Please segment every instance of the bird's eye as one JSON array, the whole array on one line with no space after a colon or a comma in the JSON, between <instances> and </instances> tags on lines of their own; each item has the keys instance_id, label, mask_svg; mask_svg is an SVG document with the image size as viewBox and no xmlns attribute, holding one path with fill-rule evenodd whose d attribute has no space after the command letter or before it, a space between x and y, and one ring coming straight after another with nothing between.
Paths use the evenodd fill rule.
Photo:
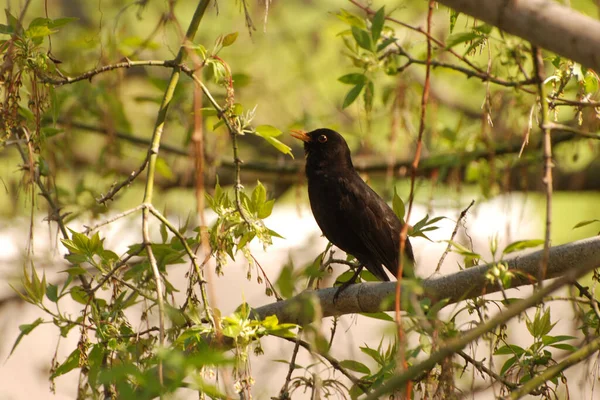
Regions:
<instances>
[{"instance_id":1,"label":"bird's eye","mask_svg":"<svg viewBox=\"0 0 600 400\"><path fill-rule=\"evenodd\" d=\"M323 143L327 142L328 139L326 135L320 135L317 140L321 143Z\"/></svg>"}]
</instances>

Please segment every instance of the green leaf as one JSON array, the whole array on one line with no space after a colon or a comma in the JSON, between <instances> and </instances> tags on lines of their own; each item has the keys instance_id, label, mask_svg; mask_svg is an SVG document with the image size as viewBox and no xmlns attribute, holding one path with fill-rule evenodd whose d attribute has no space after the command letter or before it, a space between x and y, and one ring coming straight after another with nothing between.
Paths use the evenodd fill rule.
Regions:
<instances>
[{"instance_id":1,"label":"green leaf","mask_svg":"<svg viewBox=\"0 0 600 400\"><path fill-rule=\"evenodd\" d=\"M103 365L102 360L103 360L106 349L103 344L94 344L90 352L87 359L89 367L88 380L92 387L95 387L97 384L97 379L98 375L102 369Z\"/></svg>"},{"instance_id":2,"label":"green leaf","mask_svg":"<svg viewBox=\"0 0 600 400\"><path fill-rule=\"evenodd\" d=\"M347 24L351 26L355 26L359 28L365 28L365 23L364 19L355 14L348 11L344 9L340 9L340 12L336 14L336 17Z\"/></svg>"},{"instance_id":3,"label":"green leaf","mask_svg":"<svg viewBox=\"0 0 600 400\"><path fill-rule=\"evenodd\" d=\"M64 132L64 129L51 127L44 127L42 128L41 129L41 133L44 138L49 138L58 134Z\"/></svg>"},{"instance_id":4,"label":"green leaf","mask_svg":"<svg viewBox=\"0 0 600 400\"><path fill-rule=\"evenodd\" d=\"M572 229L576 229L582 227L583 227L596 222L600 222L600 220L596 219L594 219L590 220L582 221L576 224Z\"/></svg>"},{"instance_id":5,"label":"green leaf","mask_svg":"<svg viewBox=\"0 0 600 400\"><path fill-rule=\"evenodd\" d=\"M255 128L255 134L262 137L270 144L278 150L284 154L288 154L293 157L291 150L291 148L275 138L281 135L282 131L270 125L261 125Z\"/></svg>"},{"instance_id":6,"label":"green leaf","mask_svg":"<svg viewBox=\"0 0 600 400\"><path fill-rule=\"evenodd\" d=\"M54 30L52 30L46 25L37 25L32 27L31 24L30 26L26 31L25 33L26 37L33 39L36 38L41 38L52 34L58 31Z\"/></svg>"},{"instance_id":7,"label":"green leaf","mask_svg":"<svg viewBox=\"0 0 600 400\"><path fill-rule=\"evenodd\" d=\"M246 232L241 238L239 242L238 243L237 248L240 249L242 248L248 243L256 236L255 232Z\"/></svg>"},{"instance_id":8,"label":"green leaf","mask_svg":"<svg viewBox=\"0 0 600 400\"><path fill-rule=\"evenodd\" d=\"M217 123L213 125L212 130L215 131L222 126L226 125L225 124L225 121L221 119Z\"/></svg>"},{"instance_id":9,"label":"green leaf","mask_svg":"<svg viewBox=\"0 0 600 400\"><path fill-rule=\"evenodd\" d=\"M78 18L72 17L67 17L63 18L60 18L52 20L49 21L48 26L51 28L59 28L66 25L70 23L78 20Z\"/></svg>"},{"instance_id":10,"label":"green leaf","mask_svg":"<svg viewBox=\"0 0 600 400\"><path fill-rule=\"evenodd\" d=\"M361 313L359 314L369 318L372 318L389 322L394 322L394 319L388 314L384 312L380 312L376 313Z\"/></svg>"},{"instance_id":11,"label":"green leaf","mask_svg":"<svg viewBox=\"0 0 600 400\"><path fill-rule=\"evenodd\" d=\"M82 267L78 265L75 265L60 272L67 272L70 276L74 276L83 275L87 273L87 271ZM69 257L68 255L67 258Z\"/></svg>"},{"instance_id":12,"label":"green leaf","mask_svg":"<svg viewBox=\"0 0 600 400\"><path fill-rule=\"evenodd\" d=\"M47 286L46 293L46 297L52 302L56 303L58 299L58 286L54 284L48 284Z\"/></svg>"},{"instance_id":13,"label":"green leaf","mask_svg":"<svg viewBox=\"0 0 600 400\"><path fill-rule=\"evenodd\" d=\"M5 13L7 22L8 22L10 27L14 29L12 30L17 30L17 29L20 25L19 20L9 12L8 8L5 8Z\"/></svg>"},{"instance_id":14,"label":"green leaf","mask_svg":"<svg viewBox=\"0 0 600 400\"><path fill-rule=\"evenodd\" d=\"M81 304L86 305L88 304L89 300L89 296L87 292L82 288L78 286L75 286L71 288L70 292L72 299Z\"/></svg>"},{"instance_id":15,"label":"green leaf","mask_svg":"<svg viewBox=\"0 0 600 400\"><path fill-rule=\"evenodd\" d=\"M41 318L37 318L33 323L29 324L23 324L19 326L20 333L15 341L11 350L9 354L9 357L13 353L17 346L20 342L24 336L28 335L30 333L38 326L45 321Z\"/></svg>"},{"instance_id":16,"label":"green leaf","mask_svg":"<svg viewBox=\"0 0 600 400\"><path fill-rule=\"evenodd\" d=\"M446 242L451 244L454 248L454 251L459 254L466 256L480 259L482 257L477 253L473 252L464 246L457 242L447 240Z\"/></svg>"},{"instance_id":17,"label":"green leaf","mask_svg":"<svg viewBox=\"0 0 600 400\"><path fill-rule=\"evenodd\" d=\"M352 73L341 76L338 80L340 82L346 84L350 84L354 85L359 84L364 84L367 82L367 78L364 74L356 73Z\"/></svg>"},{"instance_id":18,"label":"green leaf","mask_svg":"<svg viewBox=\"0 0 600 400\"><path fill-rule=\"evenodd\" d=\"M560 56L555 56L551 61L553 66L558 69L559 67L560 69L561 60Z\"/></svg>"},{"instance_id":19,"label":"green leaf","mask_svg":"<svg viewBox=\"0 0 600 400\"><path fill-rule=\"evenodd\" d=\"M352 269L350 269L346 271L337 276L336 280L334 284L334 285L341 284L348 282L354 275L355 271Z\"/></svg>"},{"instance_id":20,"label":"green leaf","mask_svg":"<svg viewBox=\"0 0 600 400\"><path fill-rule=\"evenodd\" d=\"M280 141L279 140L272 137L266 137L265 140L279 151L284 154L290 155L293 159L293 155L291 151L291 148Z\"/></svg>"},{"instance_id":21,"label":"green leaf","mask_svg":"<svg viewBox=\"0 0 600 400\"><path fill-rule=\"evenodd\" d=\"M469 54L485 42L486 39L485 38L480 36L470 44L468 48L465 50L464 54Z\"/></svg>"},{"instance_id":22,"label":"green leaf","mask_svg":"<svg viewBox=\"0 0 600 400\"><path fill-rule=\"evenodd\" d=\"M559 343L561 344L554 344L549 346L555 348L562 350L573 352L579 349L578 348L572 345L564 343Z\"/></svg>"},{"instance_id":23,"label":"green leaf","mask_svg":"<svg viewBox=\"0 0 600 400\"><path fill-rule=\"evenodd\" d=\"M551 324L551 317L549 309L545 311L543 315L540 315L540 309L537 309L533 324L533 328L530 331L531 334L536 337L542 337L551 331L555 324Z\"/></svg>"},{"instance_id":24,"label":"green leaf","mask_svg":"<svg viewBox=\"0 0 600 400\"><path fill-rule=\"evenodd\" d=\"M53 379L57 377L65 374L69 372L74 369L79 367L80 355L80 351L77 347L67 358L61 365L59 365L49 379Z\"/></svg>"},{"instance_id":25,"label":"green leaf","mask_svg":"<svg viewBox=\"0 0 600 400\"><path fill-rule=\"evenodd\" d=\"M223 38L222 45L223 47L227 47L232 45L236 40L238 37L239 33L238 32L234 32L229 34L228 34Z\"/></svg>"},{"instance_id":26,"label":"green leaf","mask_svg":"<svg viewBox=\"0 0 600 400\"><path fill-rule=\"evenodd\" d=\"M365 365L357 361L353 360L342 360L339 365L343 367L343 368L364 374L370 374L370 372L369 368Z\"/></svg>"},{"instance_id":27,"label":"green leaf","mask_svg":"<svg viewBox=\"0 0 600 400\"><path fill-rule=\"evenodd\" d=\"M519 356L526 352L525 351L525 350L519 346L512 344L501 347L494 352L494 355L514 355Z\"/></svg>"},{"instance_id":28,"label":"green leaf","mask_svg":"<svg viewBox=\"0 0 600 400\"><path fill-rule=\"evenodd\" d=\"M367 355L377 362L381 361L382 358L378 351L375 349L374 349L367 347L360 347L360 349L363 353Z\"/></svg>"},{"instance_id":29,"label":"green leaf","mask_svg":"<svg viewBox=\"0 0 600 400\"><path fill-rule=\"evenodd\" d=\"M500 373L501 376L504 376L505 374L510 368L513 365L518 361L518 357L514 356L516 357L512 357L507 360L502 367Z\"/></svg>"},{"instance_id":30,"label":"green leaf","mask_svg":"<svg viewBox=\"0 0 600 400\"><path fill-rule=\"evenodd\" d=\"M503 250L503 254L506 254L521 250L528 248L536 247L544 243L544 240L539 239L535 239L533 240L527 240L517 241L510 244Z\"/></svg>"},{"instance_id":31,"label":"green leaf","mask_svg":"<svg viewBox=\"0 0 600 400\"><path fill-rule=\"evenodd\" d=\"M377 47L376 51L379 52L383 50L388 46L393 43L397 41L397 39L393 37L388 37L380 43Z\"/></svg>"},{"instance_id":32,"label":"green leaf","mask_svg":"<svg viewBox=\"0 0 600 400\"><path fill-rule=\"evenodd\" d=\"M163 223L161 223L159 229L159 230L161 237L162 243L166 243L168 239L168 233L166 225Z\"/></svg>"},{"instance_id":33,"label":"green leaf","mask_svg":"<svg viewBox=\"0 0 600 400\"><path fill-rule=\"evenodd\" d=\"M375 14L372 20L371 32L373 40L375 43L379 40L385 21L385 14L384 7L381 7Z\"/></svg>"},{"instance_id":34,"label":"green leaf","mask_svg":"<svg viewBox=\"0 0 600 400\"><path fill-rule=\"evenodd\" d=\"M368 81L364 93L364 98L365 110L368 115L372 110L374 93L374 85L372 81Z\"/></svg>"},{"instance_id":35,"label":"green leaf","mask_svg":"<svg viewBox=\"0 0 600 400\"><path fill-rule=\"evenodd\" d=\"M232 75L232 79L235 84L236 89L237 89L248 86L252 81L252 77L250 75L243 73L235 73Z\"/></svg>"},{"instance_id":36,"label":"green leaf","mask_svg":"<svg viewBox=\"0 0 600 400\"><path fill-rule=\"evenodd\" d=\"M274 199L267 201L260 206L257 213L257 216L262 219L269 217L271 215L272 211L275 201Z\"/></svg>"},{"instance_id":37,"label":"green leaf","mask_svg":"<svg viewBox=\"0 0 600 400\"><path fill-rule=\"evenodd\" d=\"M347 94L343 102L342 109L344 109L351 105L356 99L359 96L365 85L366 84L362 83L354 86Z\"/></svg>"},{"instance_id":38,"label":"green leaf","mask_svg":"<svg viewBox=\"0 0 600 400\"><path fill-rule=\"evenodd\" d=\"M472 31L467 32L463 32L451 35L447 38L446 43L446 50L451 48L459 44L463 43L468 42L477 38L481 35L480 34Z\"/></svg>"},{"instance_id":39,"label":"green leaf","mask_svg":"<svg viewBox=\"0 0 600 400\"><path fill-rule=\"evenodd\" d=\"M255 133L260 136L264 138L271 137L277 137L281 135L282 131L270 125L261 125L255 128Z\"/></svg>"},{"instance_id":40,"label":"green leaf","mask_svg":"<svg viewBox=\"0 0 600 400\"><path fill-rule=\"evenodd\" d=\"M547 335L542 337L542 343L545 345L551 345L558 342L577 339L576 337L570 336L568 335L550 336Z\"/></svg>"},{"instance_id":41,"label":"green leaf","mask_svg":"<svg viewBox=\"0 0 600 400\"><path fill-rule=\"evenodd\" d=\"M284 239L286 238L284 237L278 233L270 229L267 229L268 233L273 237Z\"/></svg>"},{"instance_id":42,"label":"green leaf","mask_svg":"<svg viewBox=\"0 0 600 400\"><path fill-rule=\"evenodd\" d=\"M203 116L218 116L218 113L214 108L210 107L204 107L206 108L201 108L200 110Z\"/></svg>"},{"instance_id":43,"label":"green leaf","mask_svg":"<svg viewBox=\"0 0 600 400\"><path fill-rule=\"evenodd\" d=\"M295 281L293 275L293 264L289 263L284 266L280 273L279 277L277 278L276 285L279 288L279 292L283 298L289 298L293 296L294 292L294 285Z\"/></svg>"},{"instance_id":44,"label":"green leaf","mask_svg":"<svg viewBox=\"0 0 600 400\"><path fill-rule=\"evenodd\" d=\"M156 160L156 165L155 163L156 170L160 175L169 180L175 179L174 178L174 174L171 169L170 167L164 159L160 157L159 156Z\"/></svg>"},{"instance_id":45,"label":"green leaf","mask_svg":"<svg viewBox=\"0 0 600 400\"><path fill-rule=\"evenodd\" d=\"M396 187L394 187L394 194L392 203L393 209L393 210L396 215L400 220L400 221L404 221L405 211L405 205L401 198L397 195Z\"/></svg>"},{"instance_id":46,"label":"green leaf","mask_svg":"<svg viewBox=\"0 0 600 400\"><path fill-rule=\"evenodd\" d=\"M369 51L373 51L373 43L371 37L368 32L362 29L352 26L351 31L354 38L357 43L360 47Z\"/></svg>"},{"instance_id":47,"label":"green leaf","mask_svg":"<svg viewBox=\"0 0 600 400\"><path fill-rule=\"evenodd\" d=\"M102 240L100 239L99 232L97 232L90 238L89 245L89 251L93 254L99 254L103 249Z\"/></svg>"},{"instance_id":48,"label":"green leaf","mask_svg":"<svg viewBox=\"0 0 600 400\"><path fill-rule=\"evenodd\" d=\"M491 32L493 28L493 26L488 24L483 24L473 28L473 30L478 32L484 35L489 35Z\"/></svg>"},{"instance_id":49,"label":"green leaf","mask_svg":"<svg viewBox=\"0 0 600 400\"><path fill-rule=\"evenodd\" d=\"M38 18L34 18L30 23L27 29L29 29L42 26L42 27L46 27L50 24L51 20L47 18L37 17Z\"/></svg>"},{"instance_id":50,"label":"green leaf","mask_svg":"<svg viewBox=\"0 0 600 400\"><path fill-rule=\"evenodd\" d=\"M10 26L0 24L0 34L4 34L11 35L14 33L14 29Z\"/></svg>"},{"instance_id":51,"label":"green leaf","mask_svg":"<svg viewBox=\"0 0 600 400\"><path fill-rule=\"evenodd\" d=\"M460 14L461 13L452 9L451 8L450 19L450 33L452 33L456 23L457 19Z\"/></svg>"}]
</instances>

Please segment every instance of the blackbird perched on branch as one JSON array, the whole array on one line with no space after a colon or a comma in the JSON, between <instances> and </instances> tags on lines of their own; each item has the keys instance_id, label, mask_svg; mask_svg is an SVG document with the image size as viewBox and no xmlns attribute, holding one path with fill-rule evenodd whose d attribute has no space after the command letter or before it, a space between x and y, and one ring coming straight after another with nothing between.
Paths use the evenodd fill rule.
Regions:
<instances>
[{"instance_id":1,"label":"blackbird perched on branch","mask_svg":"<svg viewBox=\"0 0 600 400\"><path fill-rule=\"evenodd\" d=\"M311 208L316 221L326 238L339 248L355 257L361 264L354 276L348 283L353 283L364 266L381 281L390 281L382 265L396 277L399 266L400 232L402 228L402 223L385 201L364 182L354 168L349 148L344 138L338 133L329 129L318 129L311 132L292 130L292 136L303 141L306 158L306 174L308 182L308 190ZM407 238L405 245L405 255L412 265L414 260L411 244Z\"/></svg>"}]
</instances>

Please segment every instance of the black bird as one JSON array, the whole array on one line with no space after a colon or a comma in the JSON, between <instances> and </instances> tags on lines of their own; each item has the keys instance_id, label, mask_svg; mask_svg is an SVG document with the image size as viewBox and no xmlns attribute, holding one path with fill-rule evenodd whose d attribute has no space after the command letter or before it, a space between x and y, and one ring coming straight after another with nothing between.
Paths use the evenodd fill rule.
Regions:
<instances>
[{"instance_id":1,"label":"black bird","mask_svg":"<svg viewBox=\"0 0 600 400\"><path fill-rule=\"evenodd\" d=\"M306 159L306 174L308 182L308 190L311 208L316 221L326 238L340 249L352 255L360 262L361 266L349 283L353 283L364 266L381 281L390 281L382 265L396 277L399 265L400 232L402 228L402 223L385 201L364 182L354 168L349 148L344 138L338 133L329 129L318 129L311 132L293 130L292 136L303 141ZM405 245L405 254L412 265L414 258L411 245L407 238Z\"/></svg>"}]
</instances>

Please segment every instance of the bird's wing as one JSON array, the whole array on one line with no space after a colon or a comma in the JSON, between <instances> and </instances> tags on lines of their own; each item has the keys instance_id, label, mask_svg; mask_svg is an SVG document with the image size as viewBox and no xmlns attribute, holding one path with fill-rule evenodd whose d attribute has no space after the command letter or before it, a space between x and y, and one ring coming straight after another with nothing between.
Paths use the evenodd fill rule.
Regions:
<instances>
[{"instance_id":1,"label":"bird's wing","mask_svg":"<svg viewBox=\"0 0 600 400\"><path fill-rule=\"evenodd\" d=\"M402 224L387 203L378 195L357 175L357 180L353 179L348 181L348 190L353 209L355 213L350 219L354 225L352 229L356 232L377 265L373 267L381 270L381 274L385 275L381 263L392 273L396 276L398 268L399 236Z\"/></svg>"}]
</instances>

